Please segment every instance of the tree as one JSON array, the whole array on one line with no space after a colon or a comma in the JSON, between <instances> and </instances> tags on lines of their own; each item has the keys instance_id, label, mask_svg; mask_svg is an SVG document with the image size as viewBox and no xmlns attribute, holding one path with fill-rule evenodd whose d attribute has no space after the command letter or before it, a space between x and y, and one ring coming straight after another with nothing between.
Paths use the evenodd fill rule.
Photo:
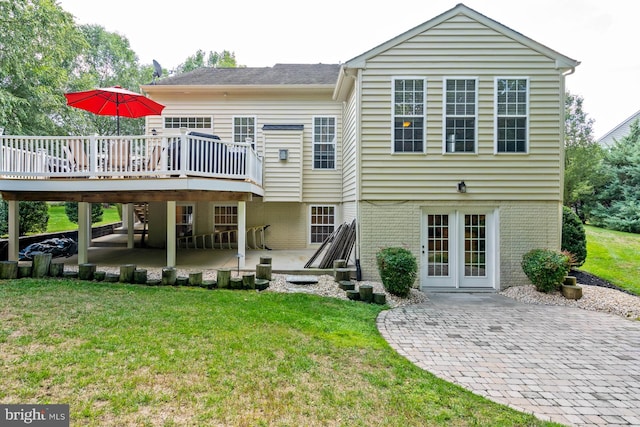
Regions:
<instances>
[{"instance_id":1,"label":"tree","mask_svg":"<svg viewBox=\"0 0 640 427\"><path fill-rule=\"evenodd\" d=\"M588 218L590 210L595 206L595 188L607 180L602 170L602 160L604 156L604 150L593 138L593 121L583 109L583 97L567 92L565 98L565 130L564 145L565 149L564 194L564 205L573 209L584 223Z\"/></svg>"},{"instance_id":2,"label":"tree","mask_svg":"<svg viewBox=\"0 0 640 427\"><path fill-rule=\"evenodd\" d=\"M70 222L77 224L78 222L78 202L65 202L65 212ZM91 223L93 224L102 221L104 212L101 203L91 203Z\"/></svg>"},{"instance_id":3,"label":"tree","mask_svg":"<svg viewBox=\"0 0 640 427\"><path fill-rule=\"evenodd\" d=\"M18 205L19 215L19 235L21 236L30 233L46 232L49 217L48 212L48 206L46 202L32 201L20 201ZM0 203L0 235L4 235L8 233L8 204L3 199Z\"/></svg>"},{"instance_id":4,"label":"tree","mask_svg":"<svg viewBox=\"0 0 640 427\"><path fill-rule=\"evenodd\" d=\"M195 54L188 57L185 62L179 65L176 70L177 74L191 71L201 67L232 68L238 67L237 62L235 57L235 53L224 50L221 52L215 52L211 51L207 54L202 50L198 50Z\"/></svg>"},{"instance_id":5,"label":"tree","mask_svg":"<svg viewBox=\"0 0 640 427\"><path fill-rule=\"evenodd\" d=\"M64 108L65 102L62 92L68 77L67 67L79 51L85 47L86 43L74 23L72 15L66 12L52 0L13 0L0 2L0 121L7 134L52 135L61 133L62 124L58 117L58 112Z\"/></svg>"},{"instance_id":6,"label":"tree","mask_svg":"<svg viewBox=\"0 0 640 427\"><path fill-rule=\"evenodd\" d=\"M151 82L153 70L152 65L140 66L136 54L131 48L127 38L119 34L106 31L103 27L96 25L84 25L78 28L87 42L87 47L80 52L73 62L70 72L71 76L66 92L89 90L96 87L120 86L135 92L139 92L139 85ZM96 133L100 135L111 135L116 133L116 118L111 116L103 116L97 115L73 108L68 108L65 115L65 122L69 123L69 133L86 135ZM144 133L144 119L120 118L121 133L133 135Z\"/></svg>"},{"instance_id":7,"label":"tree","mask_svg":"<svg viewBox=\"0 0 640 427\"><path fill-rule=\"evenodd\" d=\"M606 183L597 189L597 207L591 211L591 220L594 225L620 231L640 233L640 124L637 120L631 124L629 134L614 143L607 153L603 161L604 171L607 177Z\"/></svg>"}]
</instances>

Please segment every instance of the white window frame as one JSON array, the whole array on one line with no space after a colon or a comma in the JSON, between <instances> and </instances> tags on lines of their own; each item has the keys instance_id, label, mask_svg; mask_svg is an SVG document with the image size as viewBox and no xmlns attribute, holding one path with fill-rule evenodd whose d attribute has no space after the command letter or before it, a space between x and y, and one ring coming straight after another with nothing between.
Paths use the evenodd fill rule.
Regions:
<instances>
[{"instance_id":1,"label":"white window frame","mask_svg":"<svg viewBox=\"0 0 640 427\"><path fill-rule=\"evenodd\" d=\"M478 133L478 77L470 76L447 76L443 78L443 85L442 89L443 99L442 115L443 113L442 126L443 143L442 150L443 154L477 154L479 142ZM475 103L473 116L467 115L460 115L456 114L450 115L447 114L447 81L457 80L474 81L475 83ZM449 151L447 147L449 136L447 133L447 118L457 119L467 119L474 118L474 147L473 151Z\"/></svg>"},{"instance_id":2,"label":"white window frame","mask_svg":"<svg viewBox=\"0 0 640 427\"><path fill-rule=\"evenodd\" d=\"M247 137L236 133L236 120L241 119L253 119L253 137L251 137L251 143L253 150L255 147L257 136L257 116L249 115L242 115L240 116L233 116L232 121L232 125L233 141L237 143L245 143ZM243 124L237 126L243 129L248 129L251 127Z\"/></svg>"},{"instance_id":3,"label":"white window frame","mask_svg":"<svg viewBox=\"0 0 640 427\"><path fill-rule=\"evenodd\" d=\"M309 244L321 244L323 241L317 242L313 242L313 226L331 226L333 230L329 234L333 233L336 229L338 210L336 205L331 205L322 204L318 205L309 205L309 227L308 238ZM314 216L313 211L314 208L333 208L333 224L314 224L313 221Z\"/></svg>"},{"instance_id":4,"label":"white window frame","mask_svg":"<svg viewBox=\"0 0 640 427\"><path fill-rule=\"evenodd\" d=\"M232 226L236 226L236 228L238 224L237 214L238 216L237 208L237 204L215 204L213 208L213 219L214 227L221 226L226 226L224 227ZM220 223L216 222L216 209L218 208L235 208L235 214L233 213L230 214L226 213L223 215L226 217L235 215L236 219L236 223Z\"/></svg>"},{"instance_id":5,"label":"white window frame","mask_svg":"<svg viewBox=\"0 0 640 427\"><path fill-rule=\"evenodd\" d=\"M494 150L494 154L505 155L520 155L529 153L530 129L530 78L527 76L499 76L494 78ZM526 114L499 114L498 91L498 82L501 80L524 80L526 83L526 90L525 92L526 100L525 104ZM500 118L525 118L525 142L524 151L499 151L499 135L498 122Z\"/></svg>"},{"instance_id":6,"label":"white window frame","mask_svg":"<svg viewBox=\"0 0 640 427\"><path fill-rule=\"evenodd\" d=\"M337 158L336 142L337 136L337 117L328 115L320 115L312 117L312 142L313 146L312 153L312 170L336 170ZM332 146L333 152L333 167L316 167L316 146L327 145ZM333 141L318 141L316 137L323 136L316 134L316 119L333 119Z\"/></svg>"},{"instance_id":7,"label":"white window frame","mask_svg":"<svg viewBox=\"0 0 640 427\"><path fill-rule=\"evenodd\" d=\"M213 120L213 116L164 116L163 119L163 128L166 129L181 129L179 128L194 129L209 130L213 131L214 122ZM167 127L167 121L178 121L176 126L171 126Z\"/></svg>"},{"instance_id":8,"label":"white window frame","mask_svg":"<svg viewBox=\"0 0 640 427\"><path fill-rule=\"evenodd\" d=\"M186 234L182 236L178 235L178 231L179 227L191 225L191 235L195 235L196 214L195 203L188 203L180 202L176 204L176 237L182 237L186 236ZM191 222L183 222L181 218L179 220L178 213L178 209L186 208L184 207L191 208ZM180 214L181 217L185 214Z\"/></svg>"},{"instance_id":9,"label":"white window frame","mask_svg":"<svg viewBox=\"0 0 640 427\"><path fill-rule=\"evenodd\" d=\"M394 76L391 80L391 121L390 125L391 133L391 154L396 154L400 155L409 154L409 155L422 154L426 154L427 134L426 130L427 126L427 119L426 115L427 107L427 79L423 76ZM399 80L418 80L423 82L422 99L422 114L399 114L396 110L396 82ZM422 119L422 149L419 151L396 151L396 118L408 118L407 123L413 118L418 118Z\"/></svg>"}]
</instances>

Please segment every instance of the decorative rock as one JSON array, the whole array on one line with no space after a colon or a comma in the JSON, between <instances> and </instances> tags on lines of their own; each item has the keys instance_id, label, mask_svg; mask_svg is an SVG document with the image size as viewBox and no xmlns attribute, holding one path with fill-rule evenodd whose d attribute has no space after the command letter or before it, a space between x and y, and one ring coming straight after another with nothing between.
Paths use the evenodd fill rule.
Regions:
<instances>
[{"instance_id":1,"label":"decorative rock","mask_svg":"<svg viewBox=\"0 0 640 427\"><path fill-rule=\"evenodd\" d=\"M18 261L0 261L0 279L14 279L18 278Z\"/></svg>"},{"instance_id":2,"label":"decorative rock","mask_svg":"<svg viewBox=\"0 0 640 427\"><path fill-rule=\"evenodd\" d=\"M64 263L62 262L51 262L49 268L49 276L54 277L60 277L63 275L64 267Z\"/></svg>"},{"instance_id":3,"label":"decorative rock","mask_svg":"<svg viewBox=\"0 0 640 427\"><path fill-rule=\"evenodd\" d=\"M94 280L99 281L104 281L106 276L106 272L104 271L96 271L94 274Z\"/></svg>"},{"instance_id":4,"label":"decorative rock","mask_svg":"<svg viewBox=\"0 0 640 427\"><path fill-rule=\"evenodd\" d=\"M355 290L347 290L346 292L348 299L356 301L360 300L360 295L359 291L354 289Z\"/></svg>"},{"instance_id":5,"label":"decorative rock","mask_svg":"<svg viewBox=\"0 0 640 427\"><path fill-rule=\"evenodd\" d=\"M360 299L365 302L369 303L373 301L373 286L371 285L360 285L359 288Z\"/></svg>"},{"instance_id":6,"label":"decorative rock","mask_svg":"<svg viewBox=\"0 0 640 427\"><path fill-rule=\"evenodd\" d=\"M376 304L382 305L386 304L386 294L381 292L374 292L373 295L373 302Z\"/></svg>"},{"instance_id":7,"label":"decorative rock","mask_svg":"<svg viewBox=\"0 0 640 427\"><path fill-rule=\"evenodd\" d=\"M255 286L256 290L261 291L262 291L268 288L269 286L269 281L265 279L256 279L255 282Z\"/></svg>"},{"instance_id":8,"label":"decorative rock","mask_svg":"<svg viewBox=\"0 0 640 427\"><path fill-rule=\"evenodd\" d=\"M162 273L161 275L162 277L161 281L162 285L171 285L171 286L175 285L177 276L177 270L173 267L165 267L162 269Z\"/></svg>"},{"instance_id":9,"label":"decorative rock","mask_svg":"<svg viewBox=\"0 0 640 427\"><path fill-rule=\"evenodd\" d=\"M229 269L219 269L217 273L217 280L218 288L226 288L230 287L231 270Z\"/></svg>"},{"instance_id":10,"label":"decorative rock","mask_svg":"<svg viewBox=\"0 0 640 427\"><path fill-rule=\"evenodd\" d=\"M148 277L147 270L145 269L135 269L133 273L133 283L138 284L146 284L147 282Z\"/></svg>"},{"instance_id":11,"label":"decorative rock","mask_svg":"<svg viewBox=\"0 0 640 427\"><path fill-rule=\"evenodd\" d=\"M96 264L88 263L84 263L86 264L79 264L78 267L78 278L81 280L85 280L90 281L94 279L94 275L96 270Z\"/></svg>"},{"instance_id":12,"label":"decorative rock","mask_svg":"<svg viewBox=\"0 0 640 427\"><path fill-rule=\"evenodd\" d=\"M355 288L355 284L350 281L341 281L339 284L339 288L346 291L349 290L354 290Z\"/></svg>"},{"instance_id":13,"label":"decorative rock","mask_svg":"<svg viewBox=\"0 0 640 427\"><path fill-rule=\"evenodd\" d=\"M120 268L120 274L119 281L123 283L134 283L134 273L136 269L136 265L134 264L127 264L125 265L121 265Z\"/></svg>"}]
</instances>

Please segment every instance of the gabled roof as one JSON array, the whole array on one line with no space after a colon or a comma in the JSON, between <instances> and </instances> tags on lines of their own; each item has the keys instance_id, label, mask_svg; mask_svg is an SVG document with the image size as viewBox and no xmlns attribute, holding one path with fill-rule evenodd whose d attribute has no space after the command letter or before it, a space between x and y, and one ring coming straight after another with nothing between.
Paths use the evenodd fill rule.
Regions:
<instances>
[{"instance_id":1,"label":"gabled roof","mask_svg":"<svg viewBox=\"0 0 640 427\"><path fill-rule=\"evenodd\" d=\"M630 116L611 130L597 140L598 143L604 147L610 147L614 145L616 141L619 141L623 138L629 134L630 130L631 124L637 120L640 120L640 111L638 111Z\"/></svg>"},{"instance_id":2,"label":"gabled roof","mask_svg":"<svg viewBox=\"0 0 640 427\"><path fill-rule=\"evenodd\" d=\"M344 65L345 68L364 68L366 61L380 54L385 51L398 45L421 33L434 27L448 20L457 15L461 14L477 21L498 32L503 34L544 55L556 61L557 68L563 70L569 70L579 65L579 61L574 60L555 51L507 27L500 23L485 16L461 3L460 4L436 17L401 34L348 61Z\"/></svg>"},{"instance_id":3,"label":"gabled roof","mask_svg":"<svg viewBox=\"0 0 640 427\"><path fill-rule=\"evenodd\" d=\"M202 67L192 71L162 79L155 82L156 86L177 85L212 86L210 85L229 86L256 85L260 86L281 85L334 85L338 79L340 64L277 64L272 67L215 68L211 67Z\"/></svg>"}]
</instances>

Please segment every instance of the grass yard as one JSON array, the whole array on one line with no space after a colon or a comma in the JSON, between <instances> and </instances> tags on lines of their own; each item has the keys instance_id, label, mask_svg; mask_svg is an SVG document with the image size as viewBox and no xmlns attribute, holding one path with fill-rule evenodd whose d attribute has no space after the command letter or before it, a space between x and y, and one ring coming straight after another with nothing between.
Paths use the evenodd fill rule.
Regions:
<instances>
[{"instance_id":1,"label":"grass yard","mask_svg":"<svg viewBox=\"0 0 640 427\"><path fill-rule=\"evenodd\" d=\"M0 282L0 401L4 403L70 403L72 425L204 426L211 425L256 426L531 426L554 425L492 402L439 379L409 363L392 350L376 330L375 320L382 307L309 295L144 286L51 279L40 280L22 279Z\"/></svg>"},{"instance_id":2,"label":"grass yard","mask_svg":"<svg viewBox=\"0 0 640 427\"><path fill-rule=\"evenodd\" d=\"M640 234L627 233L598 228L591 226L585 226L587 238L587 258L585 264L580 269L595 275L635 294L640 296L640 257Z\"/></svg>"},{"instance_id":3,"label":"grass yard","mask_svg":"<svg viewBox=\"0 0 640 427\"><path fill-rule=\"evenodd\" d=\"M48 212L49 214L49 219L47 227L47 232L51 233L56 232L75 230L78 228L77 224L70 222L65 212L65 208L64 204L49 204ZM98 226L112 223L120 221L120 217L115 206L111 206L108 208L104 208L103 221L92 225L94 226Z\"/></svg>"}]
</instances>

